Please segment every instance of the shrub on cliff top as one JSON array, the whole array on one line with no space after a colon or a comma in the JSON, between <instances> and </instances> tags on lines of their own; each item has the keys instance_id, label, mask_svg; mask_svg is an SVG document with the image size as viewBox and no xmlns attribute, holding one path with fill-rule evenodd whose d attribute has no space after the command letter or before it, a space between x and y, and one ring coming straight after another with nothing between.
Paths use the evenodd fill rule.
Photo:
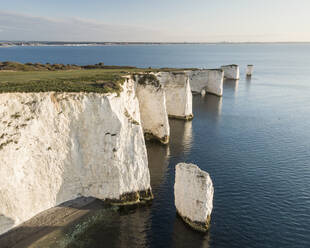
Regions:
<instances>
[{"instance_id":1,"label":"shrub on cliff top","mask_svg":"<svg viewBox=\"0 0 310 248\"><path fill-rule=\"evenodd\" d=\"M138 82L138 84L145 85L149 84L154 86L156 87L160 87L160 83L156 76L154 74L146 73L148 74L139 75L135 75L135 77L137 76L139 77Z\"/></svg>"}]
</instances>

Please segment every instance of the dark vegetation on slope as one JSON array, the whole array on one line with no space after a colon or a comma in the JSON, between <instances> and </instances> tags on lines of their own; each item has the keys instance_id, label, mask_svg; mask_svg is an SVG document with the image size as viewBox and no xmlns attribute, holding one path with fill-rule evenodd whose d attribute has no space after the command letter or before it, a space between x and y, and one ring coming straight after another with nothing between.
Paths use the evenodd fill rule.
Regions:
<instances>
[{"instance_id":1,"label":"dark vegetation on slope","mask_svg":"<svg viewBox=\"0 0 310 248\"><path fill-rule=\"evenodd\" d=\"M148 85L148 84L152 85L156 87L160 87L160 83L156 76L152 74L148 73L146 74L141 74L143 75L135 74L133 76L135 80L138 76L138 84L144 85Z\"/></svg>"}]
</instances>

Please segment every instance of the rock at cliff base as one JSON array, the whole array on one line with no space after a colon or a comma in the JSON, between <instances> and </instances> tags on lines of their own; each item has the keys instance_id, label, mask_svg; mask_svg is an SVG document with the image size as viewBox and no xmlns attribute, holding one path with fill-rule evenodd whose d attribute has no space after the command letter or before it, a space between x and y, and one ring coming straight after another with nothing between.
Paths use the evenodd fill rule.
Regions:
<instances>
[{"instance_id":1,"label":"rock at cliff base","mask_svg":"<svg viewBox=\"0 0 310 248\"><path fill-rule=\"evenodd\" d=\"M193 164L179 163L176 167L175 183L174 188L175 204L177 212L182 218L186 223L194 229L198 231L206 232L209 228L210 224L210 219L213 206L213 197L214 191L212 181L208 173L199 169L199 167Z\"/></svg>"}]
</instances>

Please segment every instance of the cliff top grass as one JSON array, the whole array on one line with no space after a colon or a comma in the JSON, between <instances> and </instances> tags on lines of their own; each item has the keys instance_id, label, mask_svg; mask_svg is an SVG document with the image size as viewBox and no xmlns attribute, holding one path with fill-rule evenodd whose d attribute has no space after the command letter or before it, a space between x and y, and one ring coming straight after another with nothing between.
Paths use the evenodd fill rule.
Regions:
<instances>
[{"instance_id":1,"label":"cliff top grass","mask_svg":"<svg viewBox=\"0 0 310 248\"><path fill-rule=\"evenodd\" d=\"M173 69L169 68L155 69L150 68L146 69L126 66L106 66L102 63L94 65L81 66L73 65L49 64L29 63L23 64L15 62L0 62L0 93L17 92L46 92L50 91L61 92L88 92L105 93L120 92L122 88L121 86L125 80L123 76L144 72L171 71L182 70L184 69Z\"/></svg>"}]
</instances>

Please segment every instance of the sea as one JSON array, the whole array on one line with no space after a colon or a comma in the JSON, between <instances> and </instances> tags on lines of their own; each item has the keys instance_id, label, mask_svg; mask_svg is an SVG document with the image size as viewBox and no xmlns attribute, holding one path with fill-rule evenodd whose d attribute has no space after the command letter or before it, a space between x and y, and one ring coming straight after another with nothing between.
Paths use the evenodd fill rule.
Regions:
<instances>
[{"instance_id":1,"label":"sea","mask_svg":"<svg viewBox=\"0 0 310 248\"><path fill-rule=\"evenodd\" d=\"M92 215L55 237L52 247L155 247L254 248L310 248L310 44L282 43L260 44L196 44L124 45L72 47L51 46L33 47L16 47L0 48L0 61L7 61L75 64L82 65L102 62L108 65L125 65L158 68L164 67L187 68L217 68L226 64L239 64L241 72L240 81L225 80L223 98L211 95L193 97L193 107L194 117L193 121L170 120L171 132L171 143L166 146L155 143L147 143L147 148L153 193L155 198L151 204L128 208L94 211ZM182 162L194 163L210 174L214 185L214 205L209 232L204 234L192 230L176 214L173 190L176 164ZM245 71L247 64L254 64L254 75L250 78L246 78Z\"/></svg>"}]
</instances>

